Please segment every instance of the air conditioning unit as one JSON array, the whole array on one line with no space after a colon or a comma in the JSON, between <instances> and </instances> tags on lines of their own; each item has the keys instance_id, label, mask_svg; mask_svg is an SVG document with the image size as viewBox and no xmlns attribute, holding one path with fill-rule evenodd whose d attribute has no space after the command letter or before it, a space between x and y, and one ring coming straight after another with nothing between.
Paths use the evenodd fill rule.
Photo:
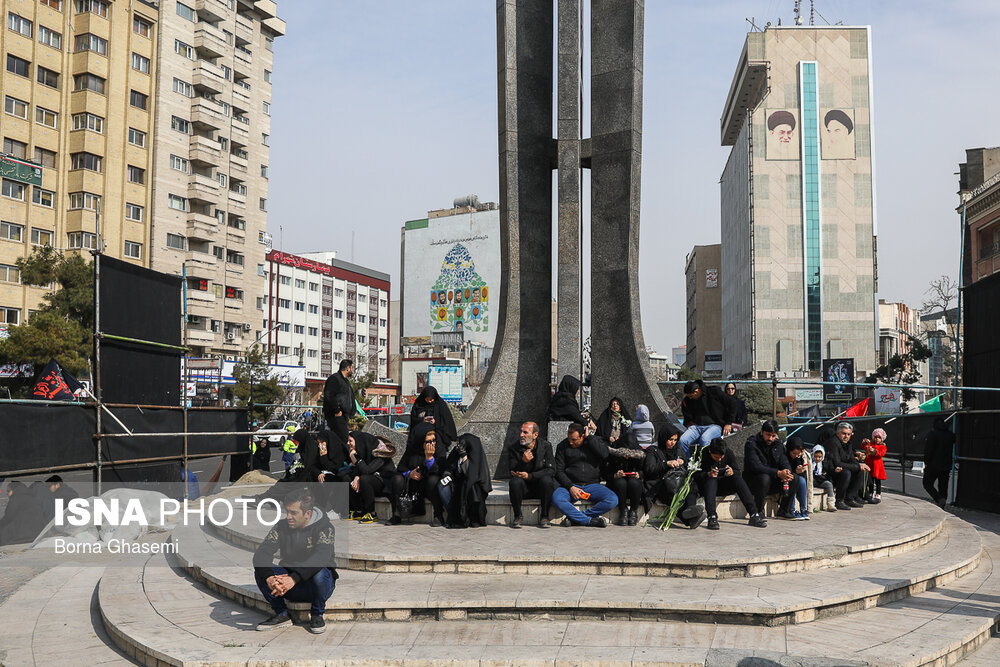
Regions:
<instances>
[{"instance_id":1,"label":"air conditioning unit","mask_svg":"<svg viewBox=\"0 0 1000 667\"><path fill-rule=\"evenodd\" d=\"M202 324L202 317L195 315L188 315L187 318L189 324Z\"/></svg>"},{"instance_id":2,"label":"air conditioning unit","mask_svg":"<svg viewBox=\"0 0 1000 667\"><path fill-rule=\"evenodd\" d=\"M234 332L230 332L226 334L227 341L228 340L232 341L236 339L236 333Z\"/></svg>"},{"instance_id":3,"label":"air conditioning unit","mask_svg":"<svg viewBox=\"0 0 1000 667\"><path fill-rule=\"evenodd\" d=\"M244 331L248 331L247 332L251 331L252 327L250 323L244 323L243 326Z\"/></svg>"}]
</instances>

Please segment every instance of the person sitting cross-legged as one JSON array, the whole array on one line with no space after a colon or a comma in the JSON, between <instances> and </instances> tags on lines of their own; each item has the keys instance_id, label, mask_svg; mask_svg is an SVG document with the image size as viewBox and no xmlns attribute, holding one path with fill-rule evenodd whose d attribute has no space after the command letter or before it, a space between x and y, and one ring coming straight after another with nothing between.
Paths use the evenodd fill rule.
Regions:
<instances>
[{"instance_id":1,"label":"person sitting cross-legged","mask_svg":"<svg viewBox=\"0 0 1000 667\"><path fill-rule=\"evenodd\" d=\"M257 625L259 632L292 624L286 606L286 601L309 602L311 618L307 629L316 635L325 631L324 613L327 601L332 594L338 577L334 564L334 528L324 513L313 505L313 498L307 488L293 490L284 497L285 519L274 525L255 552L252 559L257 586L274 612L272 616ZM280 552L280 560L276 566L274 560L276 552Z\"/></svg>"},{"instance_id":2,"label":"person sitting cross-legged","mask_svg":"<svg viewBox=\"0 0 1000 667\"><path fill-rule=\"evenodd\" d=\"M700 472L696 476L700 492L704 498L708 520L707 529L718 530L720 527L717 515L717 494L727 495L736 492L749 515L749 526L765 528L768 524L760 513L748 486L741 476L738 464L734 456L725 443L722 438L714 438L702 455Z\"/></svg>"},{"instance_id":3,"label":"person sitting cross-legged","mask_svg":"<svg viewBox=\"0 0 1000 667\"><path fill-rule=\"evenodd\" d=\"M552 502L568 519L568 525L604 527L608 524L601 515L617 506L618 499L614 492L600 484L602 464L609 455L607 443L597 435L589 435L588 429L574 422L567 428L567 438L557 445L554 464L556 480L560 486L553 494ZM573 503L581 499L590 500L593 505L582 512Z\"/></svg>"},{"instance_id":4,"label":"person sitting cross-legged","mask_svg":"<svg viewBox=\"0 0 1000 667\"><path fill-rule=\"evenodd\" d=\"M684 387L684 398L681 404L682 414L686 431L680 436L680 447L691 456L693 446L706 447L713 438L729 435L735 416L735 407L731 399L717 386L706 386L702 380L688 381Z\"/></svg>"},{"instance_id":5,"label":"person sitting cross-legged","mask_svg":"<svg viewBox=\"0 0 1000 667\"><path fill-rule=\"evenodd\" d=\"M779 428L775 420L765 420L762 425L760 433L746 441L744 449L744 465L743 476L753 494L755 503L760 511L764 510L765 497L769 494L778 493L782 495L779 503L778 516L784 518L792 518L789 507L794 500L794 494L797 489L795 475L787 458L784 446L778 434Z\"/></svg>"},{"instance_id":6,"label":"person sitting cross-legged","mask_svg":"<svg viewBox=\"0 0 1000 667\"><path fill-rule=\"evenodd\" d=\"M843 421L838 424L834 435L823 444L834 471L833 481L836 489L836 509L844 511L863 508L864 504L860 497L862 492L864 475L870 472L870 468L862 461L858 460L850 443L854 430L853 424Z\"/></svg>"},{"instance_id":7,"label":"person sitting cross-legged","mask_svg":"<svg viewBox=\"0 0 1000 667\"><path fill-rule=\"evenodd\" d=\"M539 527L548 528L550 524L548 516L553 494L557 487L554 468L552 446L548 441L540 437L538 424L529 421L522 424L518 440L508 447L508 466L510 473L509 492L513 515L511 528L521 528L523 522L522 503L523 498L538 498L540 502L540 512Z\"/></svg>"}]
</instances>

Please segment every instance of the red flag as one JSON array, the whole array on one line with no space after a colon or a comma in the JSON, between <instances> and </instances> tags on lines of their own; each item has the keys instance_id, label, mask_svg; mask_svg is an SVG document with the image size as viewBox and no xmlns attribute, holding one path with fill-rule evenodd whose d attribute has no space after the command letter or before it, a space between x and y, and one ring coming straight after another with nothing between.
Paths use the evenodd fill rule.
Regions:
<instances>
[{"instance_id":1,"label":"red flag","mask_svg":"<svg viewBox=\"0 0 1000 667\"><path fill-rule=\"evenodd\" d=\"M851 407L845 412L844 416L849 418L852 417L864 417L868 412L871 401L871 398L866 398Z\"/></svg>"}]
</instances>

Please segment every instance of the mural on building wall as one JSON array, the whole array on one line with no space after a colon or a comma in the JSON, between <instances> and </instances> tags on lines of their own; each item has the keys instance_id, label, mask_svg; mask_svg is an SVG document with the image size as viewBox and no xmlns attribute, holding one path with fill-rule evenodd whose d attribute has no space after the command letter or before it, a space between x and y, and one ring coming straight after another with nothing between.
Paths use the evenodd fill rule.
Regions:
<instances>
[{"instance_id":1,"label":"mural on building wall","mask_svg":"<svg viewBox=\"0 0 1000 667\"><path fill-rule=\"evenodd\" d=\"M448 251L443 261L440 273L430 292L430 316L431 332L450 331L485 332L489 331L488 311L489 287L484 279L476 272L475 261L466 246L461 243L455 243Z\"/></svg>"},{"instance_id":2,"label":"mural on building wall","mask_svg":"<svg viewBox=\"0 0 1000 667\"><path fill-rule=\"evenodd\" d=\"M800 155L800 134L798 110L794 109L765 110L767 132L766 139L766 160L798 160Z\"/></svg>"},{"instance_id":3,"label":"mural on building wall","mask_svg":"<svg viewBox=\"0 0 1000 667\"><path fill-rule=\"evenodd\" d=\"M821 111L821 158L826 159L855 159L856 155L854 127L854 109L828 109Z\"/></svg>"}]
</instances>

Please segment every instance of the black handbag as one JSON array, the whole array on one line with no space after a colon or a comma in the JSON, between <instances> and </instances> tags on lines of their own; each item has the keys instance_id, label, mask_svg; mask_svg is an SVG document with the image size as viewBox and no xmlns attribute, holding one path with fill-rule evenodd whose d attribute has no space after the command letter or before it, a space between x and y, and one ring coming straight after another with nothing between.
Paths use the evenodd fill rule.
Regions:
<instances>
[{"instance_id":1,"label":"black handbag","mask_svg":"<svg viewBox=\"0 0 1000 667\"><path fill-rule=\"evenodd\" d=\"M672 495L679 493L687 478L687 470L683 467L668 470L662 477L662 481L665 491Z\"/></svg>"},{"instance_id":2,"label":"black handbag","mask_svg":"<svg viewBox=\"0 0 1000 667\"><path fill-rule=\"evenodd\" d=\"M398 511L401 518L405 519L414 516L414 511L418 500L417 496L409 491L409 479L407 476L406 487L404 493L400 495L398 502Z\"/></svg>"}]
</instances>

